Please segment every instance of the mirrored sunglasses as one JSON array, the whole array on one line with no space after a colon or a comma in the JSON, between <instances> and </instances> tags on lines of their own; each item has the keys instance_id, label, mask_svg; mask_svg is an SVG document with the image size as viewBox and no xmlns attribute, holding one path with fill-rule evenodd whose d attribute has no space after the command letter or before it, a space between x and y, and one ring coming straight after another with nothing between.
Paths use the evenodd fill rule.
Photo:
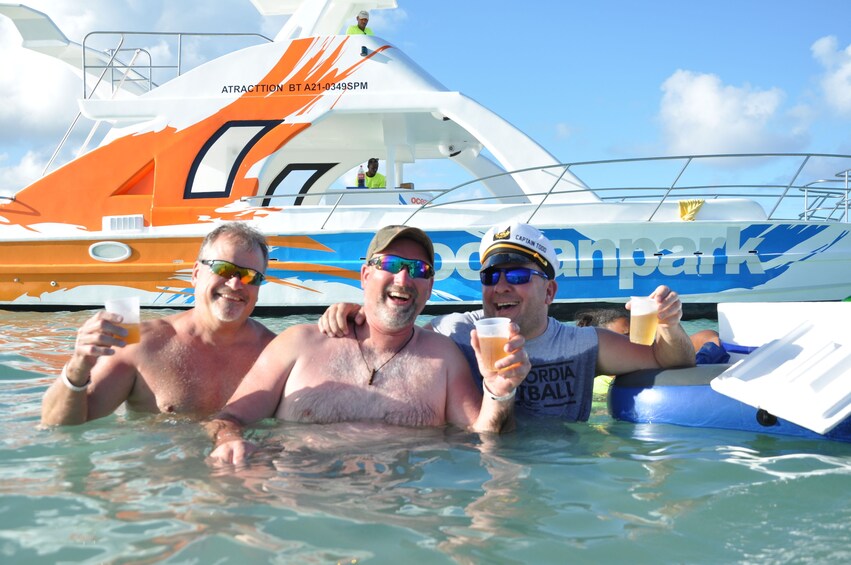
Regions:
<instances>
[{"instance_id":1,"label":"mirrored sunglasses","mask_svg":"<svg viewBox=\"0 0 851 565\"><path fill-rule=\"evenodd\" d=\"M211 271L216 275L228 279L235 277L239 278L242 283L248 285L260 286L265 277L262 273L250 268L241 267L230 262L222 260L199 260L200 263L210 267Z\"/></svg>"},{"instance_id":2,"label":"mirrored sunglasses","mask_svg":"<svg viewBox=\"0 0 851 565\"><path fill-rule=\"evenodd\" d=\"M368 261L368 265L375 267L380 270L386 271L392 274L397 274L403 269L407 269L409 275L413 278L431 279L434 275L434 269L427 261L413 259L409 259L393 255L376 255Z\"/></svg>"},{"instance_id":3,"label":"mirrored sunglasses","mask_svg":"<svg viewBox=\"0 0 851 565\"><path fill-rule=\"evenodd\" d=\"M550 278L544 273L530 268L518 267L511 268L490 268L480 271L480 277L481 283L485 286L493 286L498 283L501 273L504 273L506 281L510 284L515 285L527 284L531 279L531 275L536 275L548 280Z\"/></svg>"}]
</instances>

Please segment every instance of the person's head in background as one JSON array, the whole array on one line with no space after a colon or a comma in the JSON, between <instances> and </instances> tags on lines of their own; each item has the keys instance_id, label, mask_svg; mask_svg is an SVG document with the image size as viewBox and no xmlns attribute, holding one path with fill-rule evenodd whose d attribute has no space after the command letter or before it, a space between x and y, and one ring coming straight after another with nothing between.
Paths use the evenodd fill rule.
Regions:
<instances>
[{"instance_id":1,"label":"person's head in background","mask_svg":"<svg viewBox=\"0 0 851 565\"><path fill-rule=\"evenodd\" d=\"M629 335L629 313L624 307L614 307L612 308L607 308L584 310L577 312L574 319L578 327L583 327L587 326L600 327L625 335Z\"/></svg>"},{"instance_id":2,"label":"person's head in background","mask_svg":"<svg viewBox=\"0 0 851 565\"><path fill-rule=\"evenodd\" d=\"M365 30L369 20L369 15L368 11L363 10L358 13L356 17L357 25L361 30Z\"/></svg>"},{"instance_id":3,"label":"person's head in background","mask_svg":"<svg viewBox=\"0 0 851 565\"><path fill-rule=\"evenodd\" d=\"M378 159L373 157L368 159L367 164L367 173L366 171L367 176L372 177L377 173L379 164Z\"/></svg>"}]
</instances>

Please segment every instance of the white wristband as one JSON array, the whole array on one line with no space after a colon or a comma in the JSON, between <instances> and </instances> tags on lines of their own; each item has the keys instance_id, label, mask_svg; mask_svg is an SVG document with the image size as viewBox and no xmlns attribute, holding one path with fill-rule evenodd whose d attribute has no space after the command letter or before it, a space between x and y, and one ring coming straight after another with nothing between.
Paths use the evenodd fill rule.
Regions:
<instances>
[{"instance_id":1,"label":"white wristband","mask_svg":"<svg viewBox=\"0 0 851 565\"><path fill-rule=\"evenodd\" d=\"M91 377L81 386L74 385L68 378L66 373L67 363L63 368L60 377L63 384L69 389L74 392L82 392L87 390L88 386L91 382Z\"/></svg>"},{"instance_id":2,"label":"white wristband","mask_svg":"<svg viewBox=\"0 0 851 565\"><path fill-rule=\"evenodd\" d=\"M498 402L506 402L513 399L516 394L516 388L509 393L503 396L497 396L491 392L483 381L483 388L485 393L492 399Z\"/></svg>"}]
</instances>

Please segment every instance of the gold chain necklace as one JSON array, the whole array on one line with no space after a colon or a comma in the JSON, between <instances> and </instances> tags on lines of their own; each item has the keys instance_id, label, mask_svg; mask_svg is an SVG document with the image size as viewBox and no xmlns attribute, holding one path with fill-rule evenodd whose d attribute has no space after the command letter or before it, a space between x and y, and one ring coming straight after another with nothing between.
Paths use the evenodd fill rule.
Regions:
<instances>
[{"instance_id":1,"label":"gold chain necklace","mask_svg":"<svg viewBox=\"0 0 851 565\"><path fill-rule=\"evenodd\" d=\"M411 334L404 344L389 357L386 361L376 368L371 369L365 357L357 332L357 324L354 325L354 330L357 346L367 370L370 371L370 376L368 380L368 385L372 386L375 377L377 373L400 353L410 342L414 336L415 332L415 328L412 328Z\"/></svg>"}]
</instances>

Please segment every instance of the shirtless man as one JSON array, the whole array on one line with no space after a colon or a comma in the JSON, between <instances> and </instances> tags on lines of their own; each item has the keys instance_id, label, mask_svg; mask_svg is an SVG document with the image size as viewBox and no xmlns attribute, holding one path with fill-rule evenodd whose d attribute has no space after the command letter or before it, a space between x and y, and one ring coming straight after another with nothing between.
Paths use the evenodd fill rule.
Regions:
<instances>
[{"instance_id":1,"label":"shirtless man","mask_svg":"<svg viewBox=\"0 0 851 565\"><path fill-rule=\"evenodd\" d=\"M125 401L129 409L140 412L183 414L201 418L210 416L221 408L274 334L259 322L250 319L268 261L268 248L264 236L243 223L233 222L218 226L205 238L192 272L196 305L193 309L142 323L140 344L125 345L127 330L117 324L122 321L119 315L101 311L88 319L78 331L74 351L62 374L46 392L42 407L42 424L78 424L111 414Z\"/></svg>"},{"instance_id":2,"label":"shirtless man","mask_svg":"<svg viewBox=\"0 0 851 565\"><path fill-rule=\"evenodd\" d=\"M436 426L448 423L476 431L500 432L513 413L513 393L530 368L517 327L509 343L510 355L498 362L499 372L481 369L485 385L484 399L475 384L464 356L449 338L414 326L432 291L434 251L430 238L420 229L401 226L388 226L379 230L369 246L361 273L361 284L364 290L364 325L352 329L344 339L325 337L314 323L289 327L268 346L220 414L207 427L216 444L210 458L227 463L240 463L256 449L242 438L242 426L268 417L297 422L330 423L349 421L371 421L403 426ZM478 354L478 343L473 333L473 344Z\"/></svg>"}]
</instances>

